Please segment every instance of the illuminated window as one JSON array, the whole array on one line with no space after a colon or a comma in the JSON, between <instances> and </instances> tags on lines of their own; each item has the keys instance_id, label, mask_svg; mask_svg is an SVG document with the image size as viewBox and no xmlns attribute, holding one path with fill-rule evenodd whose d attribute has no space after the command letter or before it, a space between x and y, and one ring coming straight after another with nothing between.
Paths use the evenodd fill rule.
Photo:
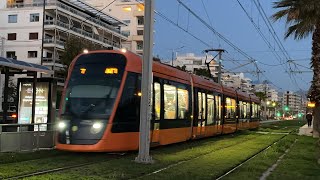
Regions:
<instances>
[{"instance_id":1,"label":"illuminated window","mask_svg":"<svg viewBox=\"0 0 320 180\"><path fill-rule=\"evenodd\" d=\"M216 110L216 118L217 120L221 120L222 109L221 106L221 97L219 96L215 96Z\"/></svg>"},{"instance_id":2,"label":"illuminated window","mask_svg":"<svg viewBox=\"0 0 320 180\"><path fill-rule=\"evenodd\" d=\"M235 117L236 102L235 99L227 98L226 99L226 117L227 119L231 119Z\"/></svg>"},{"instance_id":3,"label":"illuminated window","mask_svg":"<svg viewBox=\"0 0 320 180\"><path fill-rule=\"evenodd\" d=\"M186 118L186 114L188 111L188 106L189 108L188 101L188 91L184 89L178 89L178 118L180 119L184 119Z\"/></svg>"},{"instance_id":4,"label":"illuminated window","mask_svg":"<svg viewBox=\"0 0 320 180\"><path fill-rule=\"evenodd\" d=\"M201 92L198 92L198 119L201 119L202 117L202 96Z\"/></svg>"},{"instance_id":5,"label":"illuminated window","mask_svg":"<svg viewBox=\"0 0 320 180\"><path fill-rule=\"evenodd\" d=\"M164 85L164 119L176 119L176 112L177 100L176 87L174 86L168 85Z\"/></svg>"},{"instance_id":6,"label":"illuminated window","mask_svg":"<svg viewBox=\"0 0 320 180\"><path fill-rule=\"evenodd\" d=\"M121 8L124 10L122 11L129 12L132 10L131 7L128 6L126 7Z\"/></svg>"},{"instance_id":7,"label":"illuminated window","mask_svg":"<svg viewBox=\"0 0 320 180\"><path fill-rule=\"evenodd\" d=\"M160 84L158 83L154 83L154 91L155 101L154 106L155 110L154 108L155 112L155 120L159 120L160 119L160 115L161 101L161 93Z\"/></svg>"},{"instance_id":8,"label":"illuminated window","mask_svg":"<svg viewBox=\"0 0 320 180\"><path fill-rule=\"evenodd\" d=\"M214 96L212 95L207 95L207 106L208 110L207 108L208 113L207 114L207 124L209 125L213 124L214 120Z\"/></svg>"}]
</instances>

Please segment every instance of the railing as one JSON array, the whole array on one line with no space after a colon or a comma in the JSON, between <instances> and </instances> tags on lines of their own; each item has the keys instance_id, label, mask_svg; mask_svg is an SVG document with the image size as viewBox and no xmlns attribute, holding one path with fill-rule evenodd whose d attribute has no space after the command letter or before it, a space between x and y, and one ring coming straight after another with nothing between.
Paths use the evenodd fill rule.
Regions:
<instances>
[{"instance_id":1,"label":"railing","mask_svg":"<svg viewBox=\"0 0 320 180\"><path fill-rule=\"evenodd\" d=\"M109 39L107 39L93 33L90 33L81 29L74 27L70 27L69 29L69 25L61 21L56 21L56 25L62 27L66 29L68 29L85 36L96 40L101 42L104 43L111 45L115 47L121 48L121 44L119 42L113 41ZM45 25L54 25L54 21L50 20L44 21ZM57 43L64 46L64 42L59 40L57 40ZM51 42L43 42L46 43L53 43Z\"/></svg>"},{"instance_id":2,"label":"railing","mask_svg":"<svg viewBox=\"0 0 320 180\"><path fill-rule=\"evenodd\" d=\"M38 124L0 124L0 152L13 152L32 151L44 149L49 149L54 148L55 144L55 125L51 123L40 123Z\"/></svg>"},{"instance_id":3,"label":"railing","mask_svg":"<svg viewBox=\"0 0 320 180\"><path fill-rule=\"evenodd\" d=\"M77 10L71 7L61 3L55 0L48 2L44 5L49 6L56 6L68 11L72 13L73 14L80 16L92 22L118 33L126 37L129 37L122 33L121 32L121 31L113 26L110 25L98 19L87 14ZM35 2L31 3L17 3L9 4L8 3L7 8L16 8L33 7L43 7L43 3L42 2L36 3L38 2Z\"/></svg>"}]
</instances>

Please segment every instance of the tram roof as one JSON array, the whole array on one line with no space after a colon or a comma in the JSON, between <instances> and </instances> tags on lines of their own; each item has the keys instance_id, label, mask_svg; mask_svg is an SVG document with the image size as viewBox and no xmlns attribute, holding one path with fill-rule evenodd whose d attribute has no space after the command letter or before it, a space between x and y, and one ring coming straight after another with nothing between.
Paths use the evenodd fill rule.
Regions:
<instances>
[{"instance_id":1,"label":"tram roof","mask_svg":"<svg viewBox=\"0 0 320 180\"><path fill-rule=\"evenodd\" d=\"M29 63L24 61L12 59L8 58L0 57L0 66L3 66L17 69L21 70L25 70L30 71L43 73L48 74L53 74L54 72L48 68L48 67L32 63Z\"/></svg>"}]
</instances>

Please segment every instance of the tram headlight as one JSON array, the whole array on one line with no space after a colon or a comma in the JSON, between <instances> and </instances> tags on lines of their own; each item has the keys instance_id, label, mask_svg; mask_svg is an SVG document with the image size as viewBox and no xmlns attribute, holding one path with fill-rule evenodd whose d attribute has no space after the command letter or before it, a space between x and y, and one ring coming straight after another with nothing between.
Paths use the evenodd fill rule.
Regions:
<instances>
[{"instance_id":1,"label":"tram headlight","mask_svg":"<svg viewBox=\"0 0 320 180\"><path fill-rule=\"evenodd\" d=\"M58 123L58 129L60 130L64 130L65 129L67 125L66 122L62 121Z\"/></svg>"},{"instance_id":2,"label":"tram headlight","mask_svg":"<svg viewBox=\"0 0 320 180\"><path fill-rule=\"evenodd\" d=\"M93 129L96 129L97 130L102 128L102 123L100 122L96 122L92 125Z\"/></svg>"}]
</instances>

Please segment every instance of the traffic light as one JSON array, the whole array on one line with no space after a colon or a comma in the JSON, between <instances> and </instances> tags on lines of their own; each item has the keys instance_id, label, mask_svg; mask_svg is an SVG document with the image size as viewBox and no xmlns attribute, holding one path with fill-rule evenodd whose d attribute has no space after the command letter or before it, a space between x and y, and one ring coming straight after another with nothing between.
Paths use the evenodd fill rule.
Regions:
<instances>
[{"instance_id":1,"label":"traffic light","mask_svg":"<svg viewBox=\"0 0 320 180\"><path fill-rule=\"evenodd\" d=\"M289 111L289 107L287 106L285 106L284 109L285 111Z\"/></svg>"},{"instance_id":2,"label":"traffic light","mask_svg":"<svg viewBox=\"0 0 320 180\"><path fill-rule=\"evenodd\" d=\"M298 113L298 116L299 118L302 117L302 113Z\"/></svg>"},{"instance_id":3,"label":"traffic light","mask_svg":"<svg viewBox=\"0 0 320 180\"><path fill-rule=\"evenodd\" d=\"M280 111L279 113L278 111L276 115L278 116L276 117L278 117L282 116L281 115Z\"/></svg>"}]
</instances>

